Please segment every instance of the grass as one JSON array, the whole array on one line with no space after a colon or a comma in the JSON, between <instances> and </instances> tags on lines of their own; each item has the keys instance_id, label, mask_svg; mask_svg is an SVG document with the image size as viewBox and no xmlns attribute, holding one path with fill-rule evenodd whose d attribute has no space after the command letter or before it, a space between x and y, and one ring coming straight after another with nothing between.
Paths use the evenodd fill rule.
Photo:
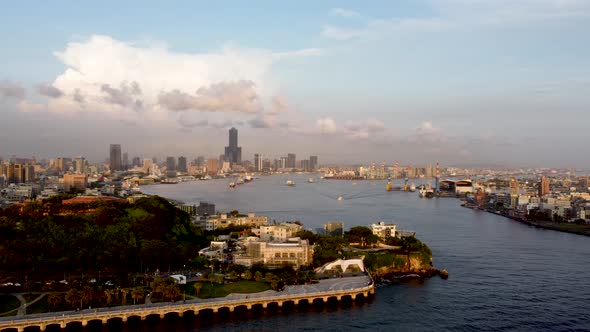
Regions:
<instances>
[{"instance_id":1,"label":"grass","mask_svg":"<svg viewBox=\"0 0 590 332\"><path fill-rule=\"evenodd\" d=\"M39 294L30 293L26 293L22 295L26 302L27 303L31 302L32 301L41 295Z\"/></svg>"},{"instance_id":2,"label":"grass","mask_svg":"<svg viewBox=\"0 0 590 332\"><path fill-rule=\"evenodd\" d=\"M252 281L238 281L227 284L223 284L204 282L200 283L202 287L200 290L199 298L204 298L202 299L211 298L224 297L232 293L240 293L245 294L262 292L270 289L270 287L267 283ZM193 283L186 284L186 293L194 296L196 293Z\"/></svg>"},{"instance_id":3,"label":"grass","mask_svg":"<svg viewBox=\"0 0 590 332\"><path fill-rule=\"evenodd\" d=\"M0 314L3 313L13 310L18 309L20 306L20 301L15 296L11 295L0 295ZM16 315L17 311L12 312L14 313L7 314L10 315Z\"/></svg>"}]
</instances>

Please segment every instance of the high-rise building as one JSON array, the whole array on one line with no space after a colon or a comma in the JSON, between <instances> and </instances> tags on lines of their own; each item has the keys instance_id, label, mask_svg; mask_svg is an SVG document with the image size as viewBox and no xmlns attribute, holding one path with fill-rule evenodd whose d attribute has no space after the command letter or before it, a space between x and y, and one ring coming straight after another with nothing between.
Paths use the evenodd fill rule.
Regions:
<instances>
[{"instance_id":1,"label":"high-rise building","mask_svg":"<svg viewBox=\"0 0 590 332\"><path fill-rule=\"evenodd\" d=\"M195 161L196 162L196 166L199 167L203 166L205 162L205 157L201 156L198 156Z\"/></svg>"},{"instance_id":2,"label":"high-rise building","mask_svg":"<svg viewBox=\"0 0 590 332\"><path fill-rule=\"evenodd\" d=\"M166 159L166 164L167 170L168 172L175 171L176 171L176 161L174 157L170 156L169 155Z\"/></svg>"},{"instance_id":3,"label":"high-rise building","mask_svg":"<svg viewBox=\"0 0 590 332\"><path fill-rule=\"evenodd\" d=\"M81 174L65 174L64 177L64 190L65 192L69 192L73 190L80 191L84 191L88 184L88 179L87 175Z\"/></svg>"},{"instance_id":4,"label":"high-rise building","mask_svg":"<svg viewBox=\"0 0 590 332\"><path fill-rule=\"evenodd\" d=\"M24 183L25 177L25 168L23 164L14 164L14 183Z\"/></svg>"},{"instance_id":5,"label":"high-rise building","mask_svg":"<svg viewBox=\"0 0 590 332\"><path fill-rule=\"evenodd\" d=\"M24 174L24 182L29 183L31 183L35 181L35 169L34 165L30 164L26 164L24 168L25 173Z\"/></svg>"},{"instance_id":6,"label":"high-rise building","mask_svg":"<svg viewBox=\"0 0 590 332\"><path fill-rule=\"evenodd\" d=\"M71 160L70 158L60 157L58 157L57 160L57 167L60 172L64 172L68 171L68 167Z\"/></svg>"},{"instance_id":7,"label":"high-rise building","mask_svg":"<svg viewBox=\"0 0 590 332\"><path fill-rule=\"evenodd\" d=\"M519 184L517 179L513 177L513 178L510 179L510 194L513 196L518 196L520 191L519 188Z\"/></svg>"},{"instance_id":8,"label":"high-rise building","mask_svg":"<svg viewBox=\"0 0 590 332\"><path fill-rule=\"evenodd\" d=\"M146 173L150 173L153 171L153 167L154 163L152 159L144 159L143 162L143 172Z\"/></svg>"},{"instance_id":9,"label":"high-rise building","mask_svg":"<svg viewBox=\"0 0 590 332\"><path fill-rule=\"evenodd\" d=\"M283 169L287 167L287 157L281 157L280 160L280 168Z\"/></svg>"},{"instance_id":10,"label":"high-rise building","mask_svg":"<svg viewBox=\"0 0 590 332\"><path fill-rule=\"evenodd\" d=\"M178 159L177 171L185 173L188 171L187 165L187 161L186 157L182 156L181 155Z\"/></svg>"},{"instance_id":11,"label":"high-rise building","mask_svg":"<svg viewBox=\"0 0 590 332\"><path fill-rule=\"evenodd\" d=\"M241 155L242 149L238 145L238 130L232 127L229 131L229 145L225 149L225 161L229 161L232 164L241 164Z\"/></svg>"},{"instance_id":12,"label":"high-rise building","mask_svg":"<svg viewBox=\"0 0 590 332\"><path fill-rule=\"evenodd\" d=\"M287 156L286 168L290 168L292 169L296 167L296 155L291 153L290 152Z\"/></svg>"},{"instance_id":13,"label":"high-rise building","mask_svg":"<svg viewBox=\"0 0 590 332\"><path fill-rule=\"evenodd\" d=\"M142 166L141 165L141 161L139 157L133 157L132 162L132 167Z\"/></svg>"},{"instance_id":14,"label":"high-rise building","mask_svg":"<svg viewBox=\"0 0 590 332\"><path fill-rule=\"evenodd\" d=\"M313 172L318 170L318 157L316 156L310 156L309 161L309 165L310 171L312 171Z\"/></svg>"},{"instance_id":15,"label":"high-rise building","mask_svg":"<svg viewBox=\"0 0 590 332\"><path fill-rule=\"evenodd\" d=\"M207 173L210 175L216 175L218 172L219 165L218 164L218 160L213 158L212 158L208 160L206 165L207 171Z\"/></svg>"},{"instance_id":16,"label":"high-rise building","mask_svg":"<svg viewBox=\"0 0 590 332\"><path fill-rule=\"evenodd\" d=\"M75 172L82 174L85 174L86 162L85 158L81 157L77 157L74 161L74 168Z\"/></svg>"},{"instance_id":17,"label":"high-rise building","mask_svg":"<svg viewBox=\"0 0 590 332\"><path fill-rule=\"evenodd\" d=\"M119 144L111 144L110 147L110 170L113 171L117 171L122 170L122 164L121 145Z\"/></svg>"},{"instance_id":18,"label":"high-rise building","mask_svg":"<svg viewBox=\"0 0 590 332\"><path fill-rule=\"evenodd\" d=\"M549 178L545 177L547 176L542 176L540 180L538 191L539 197L545 196L546 195L550 193L550 183Z\"/></svg>"},{"instance_id":19,"label":"high-rise building","mask_svg":"<svg viewBox=\"0 0 590 332\"><path fill-rule=\"evenodd\" d=\"M255 171L260 172L262 169L262 155L257 153L258 154L254 154L254 165Z\"/></svg>"},{"instance_id":20,"label":"high-rise building","mask_svg":"<svg viewBox=\"0 0 590 332\"><path fill-rule=\"evenodd\" d=\"M127 170L129 167L129 160L128 153L123 153L122 156L122 168L123 170Z\"/></svg>"},{"instance_id":21,"label":"high-rise building","mask_svg":"<svg viewBox=\"0 0 590 332\"><path fill-rule=\"evenodd\" d=\"M301 161L301 166L300 168L304 170L302 171L309 171L310 169L310 161L306 159L302 160Z\"/></svg>"}]
</instances>

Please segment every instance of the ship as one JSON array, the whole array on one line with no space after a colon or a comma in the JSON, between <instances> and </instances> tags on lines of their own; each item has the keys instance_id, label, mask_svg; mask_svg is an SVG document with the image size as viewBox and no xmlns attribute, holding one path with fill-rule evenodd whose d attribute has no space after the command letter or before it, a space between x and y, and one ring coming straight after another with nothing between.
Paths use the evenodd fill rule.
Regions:
<instances>
[{"instance_id":1,"label":"ship","mask_svg":"<svg viewBox=\"0 0 590 332\"><path fill-rule=\"evenodd\" d=\"M248 175L244 177L244 182L247 183L252 181L253 180L252 176Z\"/></svg>"},{"instance_id":2,"label":"ship","mask_svg":"<svg viewBox=\"0 0 590 332\"><path fill-rule=\"evenodd\" d=\"M409 189L410 192L414 192L416 191L416 187L414 183L411 183Z\"/></svg>"},{"instance_id":3,"label":"ship","mask_svg":"<svg viewBox=\"0 0 590 332\"><path fill-rule=\"evenodd\" d=\"M237 185L241 185L244 184L244 180L241 178L239 178L236 183Z\"/></svg>"},{"instance_id":4,"label":"ship","mask_svg":"<svg viewBox=\"0 0 590 332\"><path fill-rule=\"evenodd\" d=\"M179 183L178 179L174 179L171 178L163 180L159 183L164 184L177 184Z\"/></svg>"},{"instance_id":5,"label":"ship","mask_svg":"<svg viewBox=\"0 0 590 332\"><path fill-rule=\"evenodd\" d=\"M340 201L344 200L343 199L342 195L341 197L340 195L337 200Z\"/></svg>"},{"instance_id":6,"label":"ship","mask_svg":"<svg viewBox=\"0 0 590 332\"><path fill-rule=\"evenodd\" d=\"M294 181L290 180L287 180L286 183L287 186L294 186L296 185Z\"/></svg>"},{"instance_id":7,"label":"ship","mask_svg":"<svg viewBox=\"0 0 590 332\"><path fill-rule=\"evenodd\" d=\"M393 190L393 188L392 183L388 181L386 185L386 191L389 192Z\"/></svg>"},{"instance_id":8,"label":"ship","mask_svg":"<svg viewBox=\"0 0 590 332\"><path fill-rule=\"evenodd\" d=\"M419 192L419 197L424 198L422 197L426 197L426 189L424 185L422 185L419 187L418 194Z\"/></svg>"},{"instance_id":9,"label":"ship","mask_svg":"<svg viewBox=\"0 0 590 332\"><path fill-rule=\"evenodd\" d=\"M234 182L230 182L229 187L231 188L235 188L236 184Z\"/></svg>"},{"instance_id":10,"label":"ship","mask_svg":"<svg viewBox=\"0 0 590 332\"><path fill-rule=\"evenodd\" d=\"M308 183L313 183L316 181L312 178L309 178L308 181Z\"/></svg>"}]
</instances>

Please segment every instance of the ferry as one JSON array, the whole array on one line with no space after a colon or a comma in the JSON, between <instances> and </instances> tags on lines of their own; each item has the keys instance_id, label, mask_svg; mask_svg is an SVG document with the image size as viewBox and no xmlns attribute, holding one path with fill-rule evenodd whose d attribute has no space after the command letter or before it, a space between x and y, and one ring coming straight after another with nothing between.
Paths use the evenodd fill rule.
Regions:
<instances>
[{"instance_id":1,"label":"ferry","mask_svg":"<svg viewBox=\"0 0 590 332\"><path fill-rule=\"evenodd\" d=\"M231 188L235 188L236 184L234 182L230 182L229 187Z\"/></svg>"},{"instance_id":2,"label":"ferry","mask_svg":"<svg viewBox=\"0 0 590 332\"><path fill-rule=\"evenodd\" d=\"M247 174L244 178L244 182L247 183L252 181L253 180L252 176L248 175Z\"/></svg>"},{"instance_id":3,"label":"ferry","mask_svg":"<svg viewBox=\"0 0 590 332\"><path fill-rule=\"evenodd\" d=\"M179 182L179 180L177 179L166 179L159 182L162 184L178 184Z\"/></svg>"},{"instance_id":4,"label":"ferry","mask_svg":"<svg viewBox=\"0 0 590 332\"><path fill-rule=\"evenodd\" d=\"M294 181L290 180L287 180L286 183L287 186L294 186L296 185Z\"/></svg>"},{"instance_id":5,"label":"ferry","mask_svg":"<svg viewBox=\"0 0 590 332\"><path fill-rule=\"evenodd\" d=\"M341 197L340 195L337 200L340 201L344 200L343 199L342 195Z\"/></svg>"}]
</instances>

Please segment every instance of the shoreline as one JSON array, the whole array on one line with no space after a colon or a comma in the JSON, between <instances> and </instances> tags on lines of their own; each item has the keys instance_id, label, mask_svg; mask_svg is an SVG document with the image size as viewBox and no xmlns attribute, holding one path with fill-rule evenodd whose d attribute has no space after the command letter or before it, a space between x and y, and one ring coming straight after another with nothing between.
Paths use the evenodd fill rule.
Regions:
<instances>
[{"instance_id":1,"label":"shoreline","mask_svg":"<svg viewBox=\"0 0 590 332\"><path fill-rule=\"evenodd\" d=\"M563 224L549 222L551 223L529 221L522 218L514 217L486 209L482 209L468 204L461 204L461 206L474 210L477 210L493 214L527 225L538 228L563 232L573 234L585 236L590 236L590 227L586 230L567 229L560 226Z\"/></svg>"}]
</instances>

